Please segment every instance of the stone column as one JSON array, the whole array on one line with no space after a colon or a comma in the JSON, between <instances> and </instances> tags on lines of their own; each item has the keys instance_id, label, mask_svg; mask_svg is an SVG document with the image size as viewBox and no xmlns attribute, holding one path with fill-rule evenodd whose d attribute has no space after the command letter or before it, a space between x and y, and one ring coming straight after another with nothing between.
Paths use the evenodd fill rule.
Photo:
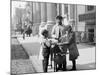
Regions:
<instances>
[{"instance_id":1,"label":"stone column","mask_svg":"<svg viewBox=\"0 0 100 75\"><path fill-rule=\"evenodd\" d=\"M36 15L37 19L36 17L36 22L39 26L41 22L41 6L39 2L36 2Z\"/></svg>"},{"instance_id":2,"label":"stone column","mask_svg":"<svg viewBox=\"0 0 100 75\"><path fill-rule=\"evenodd\" d=\"M47 18L47 8L46 3L41 3L41 24L46 24Z\"/></svg>"},{"instance_id":3,"label":"stone column","mask_svg":"<svg viewBox=\"0 0 100 75\"><path fill-rule=\"evenodd\" d=\"M62 15L62 5L63 4L59 3L57 5L57 15Z\"/></svg>"},{"instance_id":4,"label":"stone column","mask_svg":"<svg viewBox=\"0 0 100 75\"><path fill-rule=\"evenodd\" d=\"M52 28L55 24L55 22L56 24L55 19L57 15L57 4L53 3L47 3L47 28L50 33L51 33L52 29Z\"/></svg>"},{"instance_id":5,"label":"stone column","mask_svg":"<svg viewBox=\"0 0 100 75\"><path fill-rule=\"evenodd\" d=\"M68 4L68 10L69 20L70 18L70 4Z\"/></svg>"},{"instance_id":6,"label":"stone column","mask_svg":"<svg viewBox=\"0 0 100 75\"><path fill-rule=\"evenodd\" d=\"M36 4L37 3L33 2L33 25L35 25L36 21L36 17L37 19L36 14Z\"/></svg>"},{"instance_id":7,"label":"stone column","mask_svg":"<svg viewBox=\"0 0 100 75\"><path fill-rule=\"evenodd\" d=\"M62 10L61 13L62 11L61 15L64 16L65 14L65 4L62 4L61 6Z\"/></svg>"},{"instance_id":8,"label":"stone column","mask_svg":"<svg viewBox=\"0 0 100 75\"><path fill-rule=\"evenodd\" d=\"M41 3L41 8L40 6L41 10L41 25L39 27L39 35L42 36L41 33L41 32L43 29L47 29L46 20L47 22L47 8L46 3Z\"/></svg>"},{"instance_id":9,"label":"stone column","mask_svg":"<svg viewBox=\"0 0 100 75\"><path fill-rule=\"evenodd\" d=\"M36 35L35 28L36 24L35 26L36 22L36 2L33 2L33 8L32 6L33 10L33 23L32 30L32 34L33 36Z\"/></svg>"},{"instance_id":10,"label":"stone column","mask_svg":"<svg viewBox=\"0 0 100 75\"><path fill-rule=\"evenodd\" d=\"M55 24L55 19L57 15L57 4L53 3L47 3L47 24L50 25Z\"/></svg>"},{"instance_id":11,"label":"stone column","mask_svg":"<svg viewBox=\"0 0 100 75\"><path fill-rule=\"evenodd\" d=\"M69 6L68 4L68 11L69 19L71 19L75 20L75 5L74 4L70 4ZM75 23L72 27L74 30L75 28L74 29L75 25L74 27Z\"/></svg>"},{"instance_id":12,"label":"stone column","mask_svg":"<svg viewBox=\"0 0 100 75\"><path fill-rule=\"evenodd\" d=\"M61 4L60 8L61 6L60 11L61 9L61 16L64 17L62 22L64 25L68 25L68 18L69 20L68 13L68 4Z\"/></svg>"},{"instance_id":13,"label":"stone column","mask_svg":"<svg viewBox=\"0 0 100 75\"><path fill-rule=\"evenodd\" d=\"M74 19L74 12L75 14L74 8L74 4L70 4L69 6L68 4L68 8L70 19Z\"/></svg>"},{"instance_id":14,"label":"stone column","mask_svg":"<svg viewBox=\"0 0 100 75\"><path fill-rule=\"evenodd\" d=\"M38 34L39 30L39 26L41 22L41 7L39 2L33 2L33 35L34 35Z\"/></svg>"}]
</instances>

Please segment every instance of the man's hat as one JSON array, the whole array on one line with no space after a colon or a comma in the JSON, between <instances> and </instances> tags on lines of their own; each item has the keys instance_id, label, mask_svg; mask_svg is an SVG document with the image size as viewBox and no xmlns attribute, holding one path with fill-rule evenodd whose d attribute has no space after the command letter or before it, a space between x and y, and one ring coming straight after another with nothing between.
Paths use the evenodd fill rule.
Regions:
<instances>
[{"instance_id":1,"label":"man's hat","mask_svg":"<svg viewBox=\"0 0 100 75\"><path fill-rule=\"evenodd\" d=\"M63 17L59 15L55 18L61 20L63 19Z\"/></svg>"}]
</instances>

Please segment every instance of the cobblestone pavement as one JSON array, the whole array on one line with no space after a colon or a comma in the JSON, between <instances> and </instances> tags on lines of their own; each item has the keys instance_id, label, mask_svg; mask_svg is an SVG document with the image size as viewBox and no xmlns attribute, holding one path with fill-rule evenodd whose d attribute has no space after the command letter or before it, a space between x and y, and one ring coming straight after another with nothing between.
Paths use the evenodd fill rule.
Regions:
<instances>
[{"instance_id":1,"label":"cobblestone pavement","mask_svg":"<svg viewBox=\"0 0 100 75\"><path fill-rule=\"evenodd\" d=\"M28 59L26 59L22 60L24 59L21 59L17 60L12 60L11 69L12 74L18 74L16 75L21 74L30 74L35 72L35 70L33 69L31 61Z\"/></svg>"},{"instance_id":2,"label":"cobblestone pavement","mask_svg":"<svg viewBox=\"0 0 100 75\"><path fill-rule=\"evenodd\" d=\"M29 57L27 53L21 45L22 44L19 44L18 40L15 38L11 38L11 74L14 75L15 74L16 75L25 74L34 73L35 71L35 70L32 65L31 60L30 62Z\"/></svg>"}]
</instances>

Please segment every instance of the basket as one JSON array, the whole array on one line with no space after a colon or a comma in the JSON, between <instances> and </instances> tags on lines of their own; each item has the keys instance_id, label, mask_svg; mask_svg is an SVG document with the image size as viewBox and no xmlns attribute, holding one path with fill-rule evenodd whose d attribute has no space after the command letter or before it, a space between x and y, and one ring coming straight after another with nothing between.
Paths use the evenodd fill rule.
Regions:
<instances>
[{"instance_id":1,"label":"basket","mask_svg":"<svg viewBox=\"0 0 100 75\"><path fill-rule=\"evenodd\" d=\"M61 64L65 61L66 55L58 54L57 53L54 57L54 62L56 62L56 64Z\"/></svg>"}]
</instances>

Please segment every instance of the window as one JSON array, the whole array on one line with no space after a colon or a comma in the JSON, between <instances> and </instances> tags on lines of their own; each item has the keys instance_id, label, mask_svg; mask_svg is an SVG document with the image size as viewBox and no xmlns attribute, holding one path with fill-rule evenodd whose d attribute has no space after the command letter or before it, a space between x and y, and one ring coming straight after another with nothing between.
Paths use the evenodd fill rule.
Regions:
<instances>
[{"instance_id":1,"label":"window","mask_svg":"<svg viewBox=\"0 0 100 75\"><path fill-rule=\"evenodd\" d=\"M87 6L87 10L89 11L94 10L94 6Z\"/></svg>"}]
</instances>

